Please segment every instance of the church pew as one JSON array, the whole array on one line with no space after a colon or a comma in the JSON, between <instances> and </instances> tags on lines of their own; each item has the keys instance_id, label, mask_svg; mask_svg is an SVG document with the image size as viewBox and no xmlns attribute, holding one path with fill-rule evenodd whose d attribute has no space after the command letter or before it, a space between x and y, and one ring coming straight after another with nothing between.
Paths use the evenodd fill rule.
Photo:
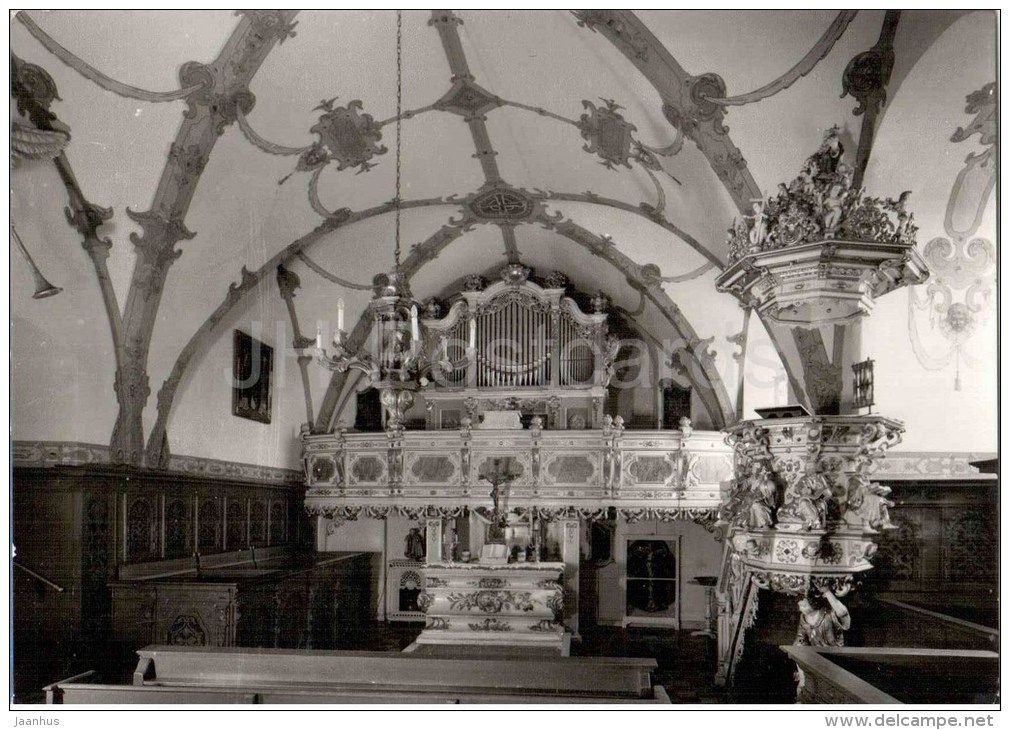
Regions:
<instances>
[{"instance_id":1,"label":"church pew","mask_svg":"<svg viewBox=\"0 0 1010 730\"><path fill-rule=\"evenodd\" d=\"M161 705L197 704L427 704L601 704L650 703L669 704L669 698L660 686L654 687L655 693L652 699L607 698L564 695L533 695L502 692L494 693L467 693L444 690L439 692L403 691L382 687L366 691L335 688L308 690L261 689L255 692L236 692L221 688L201 687L174 687L80 684L61 682L47 687L47 704L99 704L106 705L148 704Z\"/></svg>"},{"instance_id":2,"label":"church pew","mask_svg":"<svg viewBox=\"0 0 1010 730\"><path fill-rule=\"evenodd\" d=\"M613 691L621 683L612 681L604 693L598 685L603 677L625 674L625 686L630 688L632 675L655 668L655 660L596 658L576 658L553 662L552 672L564 675L568 665L576 668L575 676L588 677L587 666L597 665L597 683L575 687L570 677L549 678L550 672L536 672L533 680L517 681L515 676L545 662L541 659L464 660L460 671L449 670L462 660L444 657L420 659L403 655L358 652L303 652L268 650L258 652L181 650L164 651L165 647L149 647L143 651L132 685L100 685L86 682L94 673L88 672L45 687L47 702L53 704L521 704L670 703L662 686L631 691ZM491 670L475 679L467 673L478 662ZM271 673L263 670L263 662L276 662ZM399 684L392 681L409 675L410 684ZM331 674L335 666L352 673ZM229 670L222 674L221 658L221 654ZM391 670L395 666L408 667L410 672ZM158 667L165 667L166 676L157 673ZM441 674L428 674L433 668Z\"/></svg>"},{"instance_id":3,"label":"church pew","mask_svg":"<svg viewBox=\"0 0 1010 730\"><path fill-rule=\"evenodd\" d=\"M489 694L498 695L512 693L528 696L576 696L635 699L651 699L654 695L650 673L658 666L653 659L598 657L522 657L491 659L475 657L449 657L381 652L311 651L272 649L149 646L137 651L140 658L133 678L136 686L210 686L251 691L267 688L368 690L378 688L401 693L420 691L427 693L451 691L455 695Z\"/></svg>"}]
</instances>

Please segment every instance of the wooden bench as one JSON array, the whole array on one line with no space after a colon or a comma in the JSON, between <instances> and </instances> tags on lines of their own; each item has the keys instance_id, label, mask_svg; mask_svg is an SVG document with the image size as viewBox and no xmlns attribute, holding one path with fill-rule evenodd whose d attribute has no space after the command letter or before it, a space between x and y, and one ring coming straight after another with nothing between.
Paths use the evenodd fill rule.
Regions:
<instances>
[{"instance_id":1,"label":"wooden bench","mask_svg":"<svg viewBox=\"0 0 1010 730\"><path fill-rule=\"evenodd\" d=\"M595 657L545 657L492 659L426 656L377 652L313 651L236 648L232 649L150 646L138 651L139 659L132 686L87 684L88 675L79 675L46 687L47 702L68 704L91 703L121 704L222 703L577 703L670 702L662 688L652 686L651 673L657 666L654 659Z\"/></svg>"},{"instance_id":2,"label":"wooden bench","mask_svg":"<svg viewBox=\"0 0 1010 730\"><path fill-rule=\"evenodd\" d=\"M999 655L991 651L975 650L882 647L829 647L781 646L802 672L802 680L797 691L797 701L806 704L928 704L947 703L962 704L998 701L999 683Z\"/></svg>"}]
</instances>

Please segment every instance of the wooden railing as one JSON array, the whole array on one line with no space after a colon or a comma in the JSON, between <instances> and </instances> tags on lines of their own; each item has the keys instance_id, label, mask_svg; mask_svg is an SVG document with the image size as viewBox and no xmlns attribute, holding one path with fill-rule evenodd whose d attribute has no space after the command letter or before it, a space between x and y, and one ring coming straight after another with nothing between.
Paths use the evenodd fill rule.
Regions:
<instances>
[{"instance_id":1,"label":"wooden railing","mask_svg":"<svg viewBox=\"0 0 1010 730\"><path fill-rule=\"evenodd\" d=\"M626 431L615 427L577 431L517 430L483 430L476 427L452 431L409 431L397 433L345 433L304 436L303 461L308 487L305 503L310 511L323 514L346 509L391 507L403 510L489 506L488 485L480 477L495 459L508 459L518 476L508 486L508 508L577 509L589 513L614 506L628 519L713 516L721 500L720 485L733 477L732 451L718 431Z\"/></svg>"},{"instance_id":2,"label":"wooden railing","mask_svg":"<svg viewBox=\"0 0 1010 730\"><path fill-rule=\"evenodd\" d=\"M799 668L797 701L806 704L860 704L989 703L998 702L999 682L999 655L989 651L879 647L828 647L782 646L782 650L794 660Z\"/></svg>"}]
</instances>

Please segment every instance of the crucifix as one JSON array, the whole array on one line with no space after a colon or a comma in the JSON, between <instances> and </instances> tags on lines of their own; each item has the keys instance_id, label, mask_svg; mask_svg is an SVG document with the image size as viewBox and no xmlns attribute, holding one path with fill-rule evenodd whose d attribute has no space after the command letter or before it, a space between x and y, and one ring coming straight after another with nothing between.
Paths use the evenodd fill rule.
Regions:
<instances>
[{"instance_id":1,"label":"crucifix","mask_svg":"<svg viewBox=\"0 0 1010 730\"><path fill-rule=\"evenodd\" d=\"M492 471L480 474L481 478L489 482L492 486L490 494L493 504L492 520L488 533L488 542L495 544L505 544L505 528L507 524L507 517L502 505L505 494L505 486L519 475L511 470L511 459L493 458L492 463Z\"/></svg>"}]
</instances>

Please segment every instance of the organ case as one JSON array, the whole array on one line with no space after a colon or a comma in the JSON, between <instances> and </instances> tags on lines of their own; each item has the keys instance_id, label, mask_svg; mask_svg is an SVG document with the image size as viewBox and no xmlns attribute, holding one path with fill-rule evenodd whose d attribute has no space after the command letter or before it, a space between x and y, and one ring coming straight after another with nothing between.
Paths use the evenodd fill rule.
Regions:
<instances>
[{"instance_id":1,"label":"organ case","mask_svg":"<svg viewBox=\"0 0 1010 730\"><path fill-rule=\"evenodd\" d=\"M546 276L543 286L529 279L530 269L513 263L502 270L500 280L487 286L479 276L467 277L464 289L442 318L439 305L427 306L423 320L426 352L430 353L431 368L422 387L428 429L457 428L466 417L478 429L485 411L519 411L527 428L532 417L540 417L543 427L551 429L576 429L599 428L614 348L607 329L606 299L599 295L593 301L593 312L586 314L566 291L566 279L556 272Z\"/></svg>"}]
</instances>

